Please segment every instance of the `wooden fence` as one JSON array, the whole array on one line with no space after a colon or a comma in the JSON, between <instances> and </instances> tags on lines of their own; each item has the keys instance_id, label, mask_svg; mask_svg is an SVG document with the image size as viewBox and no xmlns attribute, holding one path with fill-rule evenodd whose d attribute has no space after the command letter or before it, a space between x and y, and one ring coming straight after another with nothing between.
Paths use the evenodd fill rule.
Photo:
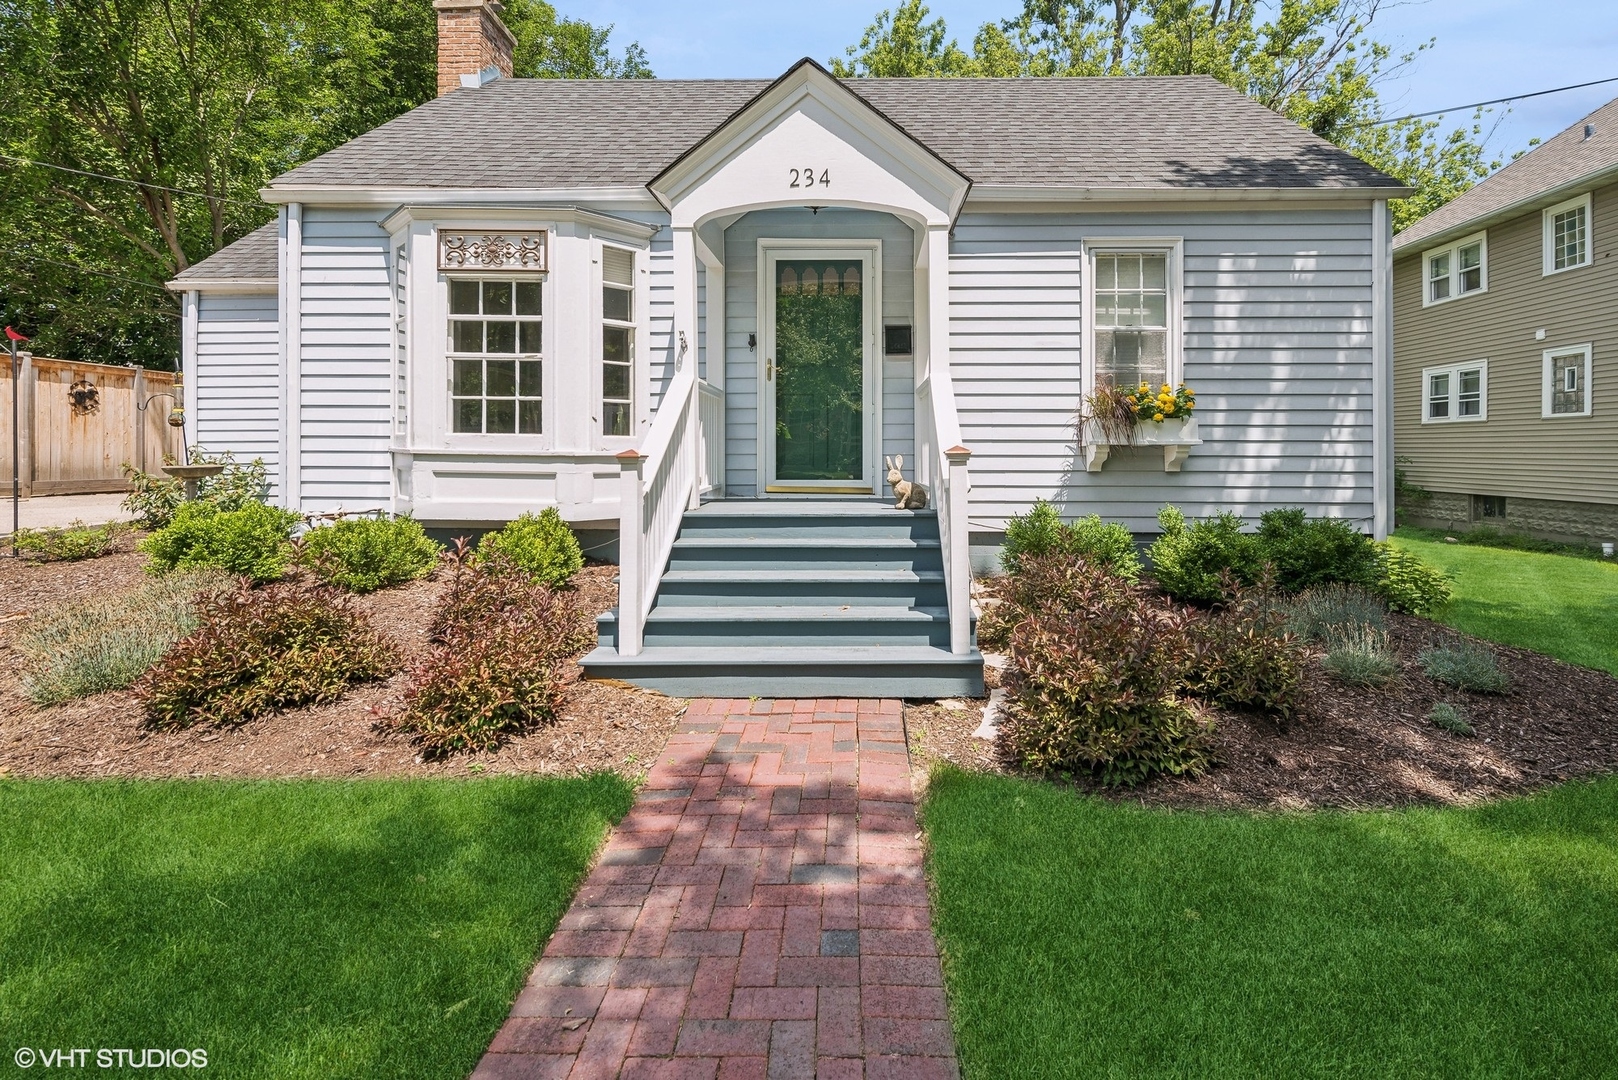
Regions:
<instances>
[{"instance_id":1,"label":"wooden fence","mask_svg":"<svg viewBox=\"0 0 1618 1080\"><path fill-rule=\"evenodd\" d=\"M122 470L126 462L154 472L164 464L165 456L184 460L183 432L167 423L177 393L174 373L24 356L21 372L20 431L21 491L23 495L74 494L123 491L130 488ZM12 467L12 371L9 357L0 352L0 486L9 498Z\"/></svg>"}]
</instances>

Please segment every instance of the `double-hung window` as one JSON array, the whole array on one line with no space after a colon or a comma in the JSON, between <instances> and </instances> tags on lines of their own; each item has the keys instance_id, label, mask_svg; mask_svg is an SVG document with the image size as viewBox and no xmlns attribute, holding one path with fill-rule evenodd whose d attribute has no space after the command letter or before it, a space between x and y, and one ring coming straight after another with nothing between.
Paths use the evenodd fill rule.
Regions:
<instances>
[{"instance_id":1,"label":"double-hung window","mask_svg":"<svg viewBox=\"0 0 1618 1080\"><path fill-rule=\"evenodd\" d=\"M1423 422L1480 421L1487 419L1487 360L1481 360L1462 364L1424 369L1422 374L1423 388Z\"/></svg>"},{"instance_id":2,"label":"double-hung window","mask_svg":"<svg viewBox=\"0 0 1618 1080\"><path fill-rule=\"evenodd\" d=\"M1565 348L1546 350L1543 355L1542 416L1546 418L1592 415L1591 381L1593 348L1589 343Z\"/></svg>"},{"instance_id":3,"label":"double-hung window","mask_svg":"<svg viewBox=\"0 0 1618 1080\"><path fill-rule=\"evenodd\" d=\"M1547 275L1588 265L1592 261L1591 210L1591 199L1589 193L1543 210L1543 274Z\"/></svg>"},{"instance_id":4,"label":"double-hung window","mask_svg":"<svg viewBox=\"0 0 1618 1080\"><path fill-rule=\"evenodd\" d=\"M1174 339L1175 298L1173 280L1175 258L1173 250L1118 250L1096 249L1091 252L1091 294L1093 316L1094 384L1132 388L1143 382L1154 388L1176 380L1175 362L1177 352Z\"/></svg>"},{"instance_id":5,"label":"double-hung window","mask_svg":"<svg viewBox=\"0 0 1618 1080\"><path fill-rule=\"evenodd\" d=\"M602 250L602 413L603 435L611 437L625 437L634 435L635 275L634 251L605 245Z\"/></svg>"},{"instance_id":6,"label":"double-hung window","mask_svg":"<svg viewBox=\"0 0 1618 1080\"><path fill-rule=\"evenodd\" d=\"M1425 274L1423 304L1426 306L1487 290L1487 246L1485 233L1479 233L1460 240L1446 247L1425 252L1423 259Z\"/></svg>"},{"instance_id":7,"label":"double-hung window","mask_svg":"<svg viewBox=\"0 0 1618 1080\"><path fill-rule=\"evenodd\" d=\"M452 432L461 433L541 435L543 428L543 282L538 277L449 280L449 347Z\"/></svg>"}]
</instances>

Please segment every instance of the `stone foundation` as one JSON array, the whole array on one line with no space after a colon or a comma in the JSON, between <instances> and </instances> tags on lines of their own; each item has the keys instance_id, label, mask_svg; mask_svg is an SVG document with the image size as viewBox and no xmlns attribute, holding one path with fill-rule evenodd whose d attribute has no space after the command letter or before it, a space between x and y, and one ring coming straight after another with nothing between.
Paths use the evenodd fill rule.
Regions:
<instances>
[{"instance_id":1,"label":"stone foundation","mask_svg":"<svg viewBox=\"0 0 1618 1080\"><path fill-rule=\"evenodd\" d=\"M1399 523L1458 532L1480 527L1489 527L1567 543L1597 544L1603 542L1618 542L1618 505L1568 501L1505 497L1505 517L1484 517L1471 494L1434 491L1430 499L1419 502L1401 501L1397 509Z\"/></svg>"}]
</instances>

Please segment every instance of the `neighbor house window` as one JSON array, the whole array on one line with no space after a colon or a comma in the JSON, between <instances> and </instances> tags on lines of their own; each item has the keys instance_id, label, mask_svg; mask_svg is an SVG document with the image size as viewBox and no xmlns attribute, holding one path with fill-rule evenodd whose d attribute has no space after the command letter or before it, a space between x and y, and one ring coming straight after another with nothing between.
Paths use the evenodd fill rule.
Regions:
<instances>
[{"instance_id":1,"label":"neighbor house window","mask_svg":"<svg viewBox=\"0 0 1618 1080\"><path fill-rule=\"evenodd\" d=\"M1543 211L1544 255L1543 273L1548 274L1588 265L1591 261L1591 202L1589 194L1552 207Z\"/></svg>"},{"instance_id":2,"label":"neighbor house window","mask_svg":"<svg viewBox=\"0 0 1618 1080\"><path fill-rule=\"evenodd\" d=\"M1154 388L1174 381L1172 326L1173 310L1171 268L1174 253L1167 251L1100 251L1093 253L1092 286L1094 333L1094 377L1096 384L1133 387L1144 381Z\"/></svg>"},{"instance_id":3,"label":"neighbor house window","mask_svg":"<svg viewBox=\"0 0 1618 1080\"><path fill-rule=\"evenodd\" d=\"M1543 378L1542 413L1543 417L1586 416L1592 413L1591 387L1592 345L1585 345L1545 351L1543 355Z\"/></svg>"},{"instance_id":4,"label":"neighbor house window","mask_svg":"<svg viewBox=\"0 0 1618 1080\"><path fill-rule=\"evenodd\" d=\"M633 381L635 336L634 253L629 250L607 246L602 253L602 412L603 433L607 436L633 436Z\"/></svg>"},{"instance_id":5,"label":"neighbor house window","mask_svg":"<svg viewBox=\"0 0 1618 1080\"><path fill-rule=\"evenodd\" d=\"M1426 368L1422 374L1424 391L1423 422L1480 421L1487 418L1487 361L1476 361L1469 363L1437 368Z\"/></svg>"},{"instance_id":6,"label":"neighbor house window","mask_svg":"<svg viewBox=\"0 0 1618 1080\"><path fill-rule=\"evenodd\" d=\"M1486 234L1479 233L1456 242L1444 248L1424 253L1424 264L1426 271L1424 305L1439 303L1473 293L1485 291L1487 287L1486 253Z\"/></svg>"},{"instance_id":7,"label":"neighbor house window","mask_svg":"<svg viewBox=\"0 0 1618 1080\"><path fill-rule=\"evenodd\" d=\"M542 430L543 342L542 324L543 282L537 278L514 279L454 280L449 281L449 348L452 430L457 433L511 434L540 434Z\"/></svg>"},{"instance_id":8,"label":"neighbor house window","mask_svg":"<svg viewBox=\"0 0 1618 1080\"><path fill-rule=\"evenodd\" d=\"M1506 499L1502 496L1473 495L1472 504L1472 514L1473 520L1503 520L1506 516Z\"/></svg>"}]
</instances>

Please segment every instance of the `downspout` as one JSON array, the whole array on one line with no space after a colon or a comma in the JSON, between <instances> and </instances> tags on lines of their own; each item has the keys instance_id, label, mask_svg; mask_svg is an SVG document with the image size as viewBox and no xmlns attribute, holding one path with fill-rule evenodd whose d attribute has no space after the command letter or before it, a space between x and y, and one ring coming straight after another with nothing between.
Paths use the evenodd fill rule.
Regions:
<instances>
[{"instance_id":1,"label":"downspout","mask_svg":"<svg viewBox=\"0 0 1618 1080\"><path fill-rule=\"evenodd\" d=\"M281 394L282 433L281 452L281 502L285 507L296 510L301 507L301 355L302 203L287 203L282 214L279 258L280 262Z\"/></svg>"},{"instance_id":2,"label":"downspout","mask_svg":"<svg viewBox=\"0 0 1618 1080\"><path fill-rule=\"evenodd\" d=\"M199 348L200 290L185 291L183 299L183 336L180 368L178 375L182 389L182 400L178 403L183 410L181 430L182 437L181 462L189 461L189 448L200 443L200 418L197 411L199 392L197 381Z\"/></svg>"},{"instance_id":3,"label":"downspout","mask_svg":"<svg viewBox=\"0 0 1618 1080\"><path fill-rule=\"evenodd\" d=\"M1394 474L1392 340L1392 242L1391 217L1386 199L1372 201L1372 369L1373 391L1373 536L1379 540L1385 539L1394 526Z\"/></svg>"}]
</instances>

